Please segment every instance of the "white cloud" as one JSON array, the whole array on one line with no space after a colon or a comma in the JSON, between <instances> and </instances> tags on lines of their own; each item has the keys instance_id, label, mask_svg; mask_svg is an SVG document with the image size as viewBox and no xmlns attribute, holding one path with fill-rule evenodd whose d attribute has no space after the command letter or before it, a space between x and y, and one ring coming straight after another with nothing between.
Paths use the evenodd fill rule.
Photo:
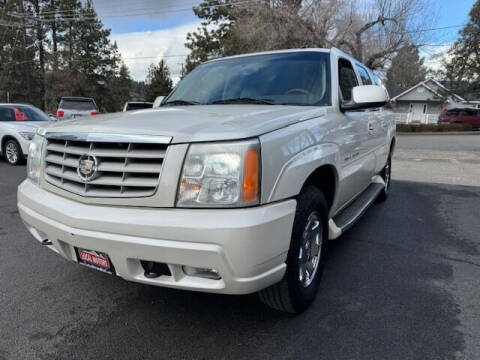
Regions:
<instances>
[{"instance_id":1,"label":"white cloud","mask_svg":"<svg viewBox=\"0 0 480 360\"><path fill-rule=\"evenodd\" d=\"M152 63L158 63L163 57L170 70L175 83L180 77L182 65L185 60L185 56L173 56L176 55L185 55L190 52L184 45L187 33L195 31L200 23L196 22L172 28L160 30L141 32L118 34L112 34L111 39L117 42L120 52L134 79L141 81L145 79L148 67Z\"/></svg>"},{"instance_id":2,"label":"white cloud","mask_svg":"<svg viewBox=\"0 0 480 360\"><path fill-rule=\"evenodd\" d=\"M424 46L420 52L420 56L425 58L425 66L433 71L437 71L441 69L443 64L444 60L450 60L451 56L448 53L453 44L446 44L438 46Z\"/></svg>"}]
</instances>

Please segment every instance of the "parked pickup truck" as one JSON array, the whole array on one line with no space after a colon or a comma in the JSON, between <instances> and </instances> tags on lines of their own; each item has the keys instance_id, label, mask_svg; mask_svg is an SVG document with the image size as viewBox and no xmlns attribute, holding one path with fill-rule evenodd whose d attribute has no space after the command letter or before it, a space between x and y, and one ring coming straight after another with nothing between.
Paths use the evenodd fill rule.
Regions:
<instances>
[{"instance_id":1,"label":"parked pickup truck","mask_svg":"<svg viewBox=\"0 0 480 360\"><path fill-rule=\"evenodd\" d=\"M389 97L384 87L372 84L373 71L338 49L301 49L250 54L212 60L200 65L183 79L158 109L112 114L77 121L59 122L38 131L30 148L27 179L18 188L18 208L26 227L40 243L67 259L124 279L151 285L225 294L244 294L259 292L261 300L273 308L294 313L302 312L312 303L319 287L329 239L336 239L349 228L376 199L385 200L389 193L392 154L395 146L395 129L391 113L383 108Z\"/></svg>"}]
</instances>

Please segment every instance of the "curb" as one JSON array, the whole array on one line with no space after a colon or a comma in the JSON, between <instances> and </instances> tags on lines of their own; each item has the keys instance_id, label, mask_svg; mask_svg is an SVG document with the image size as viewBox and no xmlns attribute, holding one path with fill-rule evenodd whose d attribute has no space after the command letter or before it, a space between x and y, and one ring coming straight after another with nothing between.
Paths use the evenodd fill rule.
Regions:
<instances>
[{"instance_id":1,"label":"curb","mask_svg":"<svg viewBox=\"0 0 480 360\"><path fill-rule=\"evenodd\" d=\"M397 130L396 134L400 136L408 136L413 135L411 136L426 135L480 135L480 131L464 131L458 132L460 131L444 132L398 132Z\"/></svg>"}]
</instances>

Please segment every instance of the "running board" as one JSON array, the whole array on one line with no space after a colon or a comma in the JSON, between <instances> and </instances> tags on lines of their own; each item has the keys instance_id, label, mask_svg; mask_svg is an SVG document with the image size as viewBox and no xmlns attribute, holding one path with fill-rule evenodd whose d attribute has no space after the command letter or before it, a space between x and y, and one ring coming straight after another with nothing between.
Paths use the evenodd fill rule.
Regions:
<instances>
[{"instance_id":1,"label":"running board","mask_svg":"<svg viewBox=\"0 0 480 360\"><path fill-rule=\"evenodd\" d=\"M382 177L374 177L370 186L347 207L339 214L332 219L329 220L329 239L332 240L337 238L354 225L376 199L385 186Z\"/></svg>"}]
</instances>

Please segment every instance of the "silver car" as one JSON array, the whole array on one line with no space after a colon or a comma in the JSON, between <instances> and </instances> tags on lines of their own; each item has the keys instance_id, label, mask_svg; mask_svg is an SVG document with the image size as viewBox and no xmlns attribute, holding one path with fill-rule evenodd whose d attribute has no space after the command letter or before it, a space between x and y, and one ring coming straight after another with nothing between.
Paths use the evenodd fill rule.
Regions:
<instances>
[{"instance_id":1,"label":"silver car","mask_svg":"<svg viewBox=\"0 0 480 360\"><path fill-rule=\"evenodd\" d=\"M0 104L0 155L3 155L8 163L12 165L19 165L23 163L28 153L30 143L34 136L39 126L46 127L51 119L39 109L33 106L24 104L9 104Z\"/></svg>"},{"instance_id":2,"label":"silver car","mask_svg":"<svg viewBox=\"0 0 480 360\"><path fill-rule=\"evenodd\" d=\"M60 120L72 119L73 118L85 116L93 116L98 115L99 111L98 107L93 98L81 97L62 97L60 101L59 106L57 112L57 119Z\"/></svg>"},{"instance_id":3,"label":"silver car","mask_svg":"<svg viewBox=\"0 0 480 360\"><path fill-rule=\"evenodd\" d=\"M386 108L388 94L384 87L374 84L372 71L357 60L337 49L300 49L243 55L213 60L198 66L180 81L176 88L162 103L159 109L110 114L95 118L57 123L38 131L32 143L27 170L28 178L18 188L18 209L25 225L36 240L62 257L97 270L143 284L222 294L247 294L258 292L262 301L275 309L295 313L302 312L312 303L319 288L329 242L344 234L376 200L385 201L390 191L391 160L395 144L395 126L392 112ZM382 217L383 207L371 215Z\"/></svg>"}]
</instances>

